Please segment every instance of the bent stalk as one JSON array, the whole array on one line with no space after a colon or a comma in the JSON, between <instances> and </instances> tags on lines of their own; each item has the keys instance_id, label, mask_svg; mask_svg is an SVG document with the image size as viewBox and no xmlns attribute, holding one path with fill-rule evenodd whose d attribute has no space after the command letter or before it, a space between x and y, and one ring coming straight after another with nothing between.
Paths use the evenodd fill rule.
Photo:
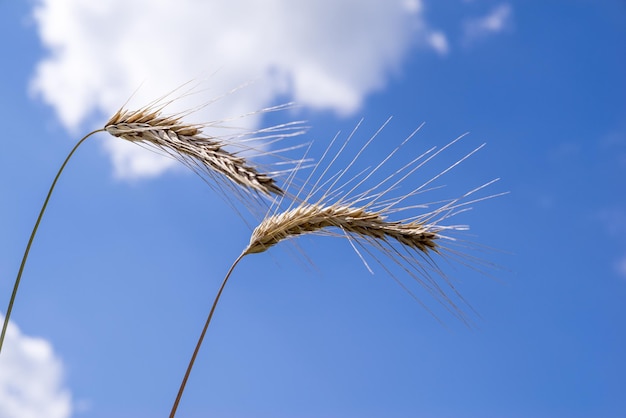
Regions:
<instances>
[{"instance_id":1,"label":"bent stalk","mask_svg":"<svg viewBox=\"0 0 626 418\"><path fill-rule=\"evenodd\" d=\"M23 257L15 282L4 320L2 331L0 335L0 352L1 352L13 306L21 279L22 274L28 257L28 255L38 229L40 223L57 182L61 174L72 156L82 143L93 134L104 131L104 129L99 129L91 132L85 136L75 145L66 158L56 175L53 181L35 224L26 247Z\"/></svg>"}]
</instances>

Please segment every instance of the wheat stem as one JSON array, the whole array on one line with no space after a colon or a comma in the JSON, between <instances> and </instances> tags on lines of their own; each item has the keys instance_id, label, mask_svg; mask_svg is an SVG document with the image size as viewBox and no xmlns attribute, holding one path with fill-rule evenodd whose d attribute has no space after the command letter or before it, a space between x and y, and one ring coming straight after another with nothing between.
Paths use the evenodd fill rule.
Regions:
<instances>
[{"instance_id":1,"label":"wheat stem","mask_svg":"<svg viewBox=\"0 0 626 418\"><path fill-rule=\"evenodd\" d=\"M2 331L0 335L0 352L1 352L13 306L21 279L22 274L33 242L40 223L57 182L61 174L72 156L82 143L93 134L104 131L104 129L97 129L84 136L72 149L61 166L54 179L46 197L27 244L19 270L16 278L4 320Z\"/></svg>"},{"instance_id":2,"label":"wheat stem","mask_svg":"<svg viewBox=\"0 0 626 418\"><path fill-rule=\"evenodd\" d=\"M197 343L180 386L179 390L171 410L169 417L174 418L180 401L182 397L187 381L189 377L195 361L210 323L218 302L229 278L235 267L247 253L243 251L230 267L219 289L207 318L203 329Z\"/></svg>"}]
</instances>

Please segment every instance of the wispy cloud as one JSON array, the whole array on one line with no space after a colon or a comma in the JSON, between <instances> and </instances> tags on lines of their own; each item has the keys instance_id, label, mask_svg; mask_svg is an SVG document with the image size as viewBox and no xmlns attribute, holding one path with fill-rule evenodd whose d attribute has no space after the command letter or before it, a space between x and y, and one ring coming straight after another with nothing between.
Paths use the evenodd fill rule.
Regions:
<instances>
[{"instance_id":1,"label":"wispy cloud","mask_svg":"<svg viewBox=\"0 0 626 418\"><path fill-rule=\"evenodd\" d=\"M626 279L626 255L624 255L616 264L616 270L619 276L623 278L624 279Z\"/></svg>"},{"instance_id":2,"label":"wispy cloud","mask_svg":"<svg viewBox=\"0 0 626 418\"><path fill-rule=\"evenodd\" d=\"M43 339L24 335L14 323L10 323L7 332L0 361L0 418L65 418L70 416L72 411L71 395L69 390L63 385L63 366L59 358L55 355L49 342ZM0 321L4 316L0 315Z\"/></svg>"},{"instance_id":3,"label":"wispy cloud","mask_svg":"<svg viewBox=\"0 0 626 418\"><path fill-rule=\"evenodd\" d=\"M466 20L463 29L463 40L466 45L471 44L477 41L492 35L500 33L511 28L512 26L512 8L510 4L505 3L499 5L494 8L485 16L478 18L470 19Z\"/></svg>"},{"instance_id":4,"label":"wispy cloud","mask_svg":"<svg viewBox=\"0 0 626 418\"><path fill-rule=\"evenodd\" d=\"M603 137L599 140L603 151L609 153L610 157L610 161L614 162L620 169L626 169L626 117L623 117L622 122L610 131Z\"/></svg>"},{"instance_id":5,"label":"wispy cloud","mask_svg":"<svg viewBox=\"0 0 626 418\"><path fill-rule=\"evenodd\" d=\"M165 91L199 75L213 73L210 79L211 94L197 99L203 101L251 80L259 80L241 94L229 96L200 113L197 118L204 120L219 120L256 110L276 101L277 97L291 97L300 105L333 110L340 114L351 114L360 108L366 95L385 86L388 75L400 66L408 51L417 44L444 54L448 47L442 34L431 32L423 18L423 6L421 0L399 0L376 2L321 0L259 2L252 0L235 0L228 2L181 0L176 2L153 0L86 2L82 0L40 0L34 11L40 38L48 53L38 64L32 84L32 91L54 108L62 124L71 129L79 128L87 120L114 112L133 90L146 81L137 97L154 99ZM120 176L155 176L171 166L119 141L107 145ZM237 123L244 128L251 128L259 121L253 117Z\"/></svg>"},{"instance_id":6,"label":"wispy cloud","mask_svg":"<svg viewBox=\"0 0 626 418\"><path fill-rule=\"evenodd\" d=\"M605 208L598 213L598 219L603 224L606 231L611 238L617 240L621 245L626 244L624 237L626 237L626 207L615 206L610 208ZM626 254L618 257L614 264L615 272L622 278L626 279Z\"/></svg>"},{"instance_id":7,"label":"wispy cloud","mask_svg":"<svg viewBox=\"0 0 626 418\"><path fill-rule=\"evenodd\" d=\"M428 41L431 47L441 55L447 55L449 51L449 44L447 39L444 33L440 31L432 31L428 37Z\"/></svg>"},{"instance_id":8,"label":"wispy cloud","mask_svg":"<svg viewBox=\"0 0 626 418\"><path fill-rule=\"evenodd\" d=\"M626 237L626 208L617 206L615 207L605 208L599 212L599 217L600 221L604 224L607 231L611 236L618 237Z\"/></svg>"}]
</instances>

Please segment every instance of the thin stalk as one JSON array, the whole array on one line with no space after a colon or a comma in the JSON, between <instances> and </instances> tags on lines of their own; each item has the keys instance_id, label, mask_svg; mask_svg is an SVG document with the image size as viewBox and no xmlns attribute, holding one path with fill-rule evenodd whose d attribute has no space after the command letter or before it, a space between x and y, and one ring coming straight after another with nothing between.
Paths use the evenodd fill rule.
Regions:
<instances>
[{"instance_id":1,"label":"thin stalk","mask_svg":"<svg viewBox=\"0 0 626 418\"><path fill-rule=\"evenodd\" d=\"M0 352L1 352L13 306L21 279L22 274L27 260L30 249L42 218L54 189L59 178L64 169L72 156L78 148L87 138L96 133L104 131L104 129L100 129L90 132L85 136L75 145L66 158L56 175L53 181L35 224L26 247L23 257L15 282L4 320L2 331L0 335Z\"/></svg>"},{"instance_id":2,"label":"thin stalk","mask_svg":"<svg viewBox=\"0 0 626 418\"><path fill-rule=\"evenodd\" d=\"M182 397L187 381L189 377L196 358L199 351L218 302L229 278L235 267L248 252L244 251L233 263L227 273L221 285L215 298L201 334L189 363L170 413L169 418L174 418L180 401Z\"/></svg>"}]
</instances>

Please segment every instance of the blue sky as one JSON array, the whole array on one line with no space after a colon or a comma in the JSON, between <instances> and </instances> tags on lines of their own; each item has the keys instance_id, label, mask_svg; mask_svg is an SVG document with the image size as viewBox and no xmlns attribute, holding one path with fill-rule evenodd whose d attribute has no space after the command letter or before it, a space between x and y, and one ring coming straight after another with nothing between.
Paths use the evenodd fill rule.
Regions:
<instances>
[{"instance_id":1,"label":"blue sky","mask_svg":"<svg viewBox=\"0 0 626 418\"><path fill-rule=\"evenodd\" d=\"M0 2L3 66L0 93L4 132L0 164L0 294L4 311L28 236L54 174L75 142L87 131L99 126L142 84L134 104L159 96L190 79L207 74L205 102L253 79L254 83L194 116L210 122L293 99L299 110L238 121L245 128L305 118L311 130L298 141L316 140L311 155L318 156L338 131L346 134L364 117L357 136L364 142L390 115L394 118L372 150L381 158L422 122L427 123L405 149L407 158L468 132L455 154L440 156L443 166L482 143L488 145L445 178L446 190L461 192L499 176L492 192L510 191L508 195L474 205L459 221L471 225L472 240L493 250L469 252L497 265L485 275L461 265L439 261L474 309L471 329L421 294L444 323L437 322L379 268L371 276L345 239L312 236L297 242L314 264L312 268L287 244L247 258L237 267L220 303L182 401L178 417L623 417L626 413L626 321L626 54L626 5L621 1L506 1L301 2L296 6L280 1L259 9L254 2L151 2L112 1L89 7L78 1ZM167 414L217 288L232 261L248 243L250 229L211 188L186 170L150 156L116 138L101 134L81 147L61 179L34 243L12 317L11 337L0 356L0 417L149 417Z\"/></svg>"}]
</instances>

